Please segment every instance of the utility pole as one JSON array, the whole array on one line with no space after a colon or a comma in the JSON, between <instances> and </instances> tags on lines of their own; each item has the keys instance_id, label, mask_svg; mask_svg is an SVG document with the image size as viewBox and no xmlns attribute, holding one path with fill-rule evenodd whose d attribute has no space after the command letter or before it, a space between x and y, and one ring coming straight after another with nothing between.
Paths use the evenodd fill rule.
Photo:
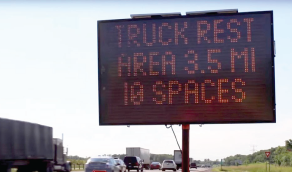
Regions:
<instances>
[{"instance_id":1,"label":"utility pole","mask_svg":"<svg viewBox=\"0 0 292 172\"><path fill-rule=\"evenodd\" d=\"M255 150L256 145L252 145L252 151L251 149L252 153L255 153L256 152L256 148Z\"/></svg>"}]
</instances>

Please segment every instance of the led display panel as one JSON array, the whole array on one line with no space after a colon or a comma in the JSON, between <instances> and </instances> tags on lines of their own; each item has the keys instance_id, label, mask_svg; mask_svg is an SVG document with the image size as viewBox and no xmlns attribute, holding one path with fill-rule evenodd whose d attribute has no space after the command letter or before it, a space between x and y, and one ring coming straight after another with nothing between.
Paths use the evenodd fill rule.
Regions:
<instances>
[{"instance_id":1,"label":"led display panel","mask_svg":"<svg viewBox=\"0 0 292 172\"><path fill-rule=\"evenodd\" d=\"M273 11L263 11L261 12L246 12L242 13L156 18L110 20L98 21L98 57L99 113L99 125L144 125L167 124L209 124L232 123L276 123L275 108L274 43L273 32Z\"/></svg>"}]
</instances>

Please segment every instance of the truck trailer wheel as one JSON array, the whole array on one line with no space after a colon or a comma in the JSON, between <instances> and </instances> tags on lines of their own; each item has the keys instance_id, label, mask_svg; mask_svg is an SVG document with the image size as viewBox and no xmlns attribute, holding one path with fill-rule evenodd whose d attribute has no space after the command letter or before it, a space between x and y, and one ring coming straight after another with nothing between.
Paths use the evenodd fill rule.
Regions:
<instances>
[{"instance_id":1,"label":"truck trailer wheel","mask_svg":"<svg viewBox=\"0 0 292 172\"><path fill-rule=\"evenodd\" d=\"M54 171L53 166L52 164L48 163L43 163L39 168L38 172L53 172Z\"/></svg>"}]
</instances>

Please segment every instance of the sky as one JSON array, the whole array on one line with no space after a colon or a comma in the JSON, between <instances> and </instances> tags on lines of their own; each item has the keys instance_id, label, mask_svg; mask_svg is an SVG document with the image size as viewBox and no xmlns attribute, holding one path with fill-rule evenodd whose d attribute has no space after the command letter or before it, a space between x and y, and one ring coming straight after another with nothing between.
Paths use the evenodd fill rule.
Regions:
<instances>
[{"instance_id":1,"label":"sky","mask_svg":"<svg viewBox=\"0 0 292 172\"><path fill-rule=\"evenodd\" d=\"M226 124L190 125L190 157L199 160L209 159L214 160L237 154L251 154L254 144L256 151L284 145L285 140L292 139L291 133L292 129L291 103L292 91L291 87L292 61L291 54L292 2L282 0L272 1L218 1L209 0L203 1L182 0L178 1L165 1L161 0L153 1L128 0L128 1L109 0L105 2L101 1L67 1L63 0L55 1L12 1L0 0L0 117L31 122L53 127L53 136L61 139L64 134L64 144L69 150L69 155L88 156L107 154L124 154L127 147L140 147L150 149L150 153L161 154L172 154L178 147L172 131L163 125L153 126L99 126L98 99L97 52L97 20L130 18L130 14L162 13L196 11L228 9L237 9L241 12L274 10L274 36L276 43L275 72L276 80L276 123L268 124ZM174 124L173 128L181 146L182 137L182 127Z\"/></svg>"}]
</instances>

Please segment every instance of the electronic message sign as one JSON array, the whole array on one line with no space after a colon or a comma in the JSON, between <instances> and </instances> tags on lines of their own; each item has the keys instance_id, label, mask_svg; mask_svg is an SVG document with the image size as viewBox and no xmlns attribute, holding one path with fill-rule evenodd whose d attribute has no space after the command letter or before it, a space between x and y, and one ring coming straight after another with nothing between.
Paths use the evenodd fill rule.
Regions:
<instances>
[{"instance_id":1,"label":"electronic message sign","mask_svg":"<svg viewBox=\"0 0 292 172\"><path fill-rule=\"evenodd\" d=\"M273 11L251 12L242 13L159 18L129 19L98 21L98 49L99 105L99 125L141 125L164 124L208 124L231 123L268 123L275 122L275 93L273 27Z\"/></svg>"}]
</instances>

